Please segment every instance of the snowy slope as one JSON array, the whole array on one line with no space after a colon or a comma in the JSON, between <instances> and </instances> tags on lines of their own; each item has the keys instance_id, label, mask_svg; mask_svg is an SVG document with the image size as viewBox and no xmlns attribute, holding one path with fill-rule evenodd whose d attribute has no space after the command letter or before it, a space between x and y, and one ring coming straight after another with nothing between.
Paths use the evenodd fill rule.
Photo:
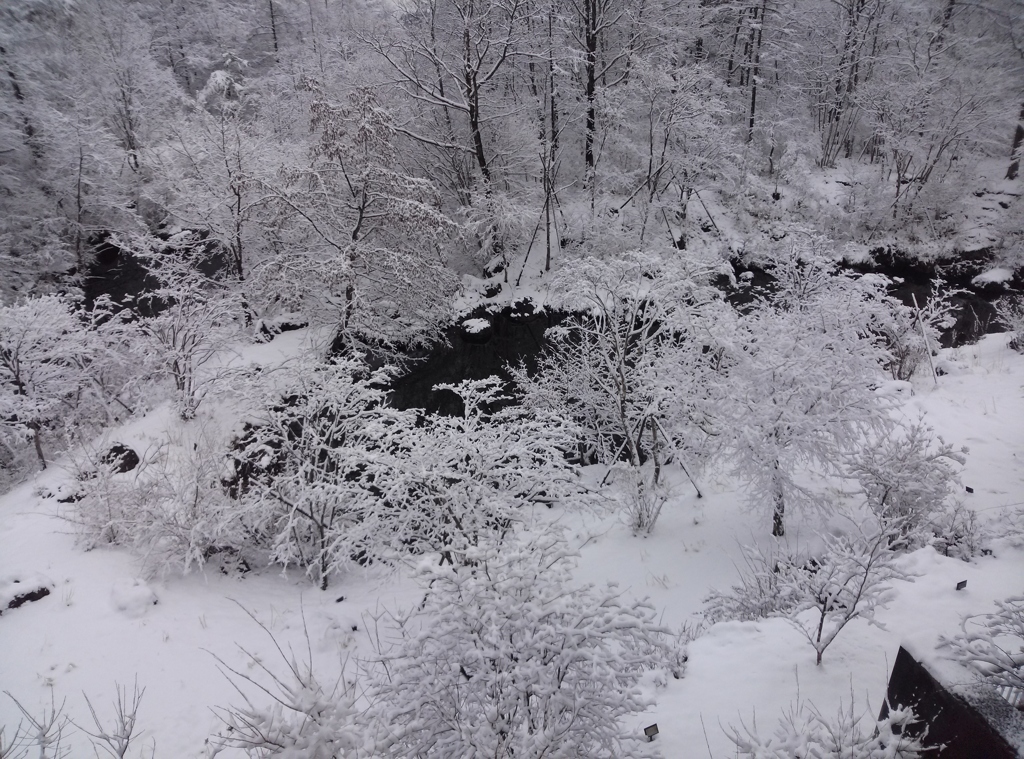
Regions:
<instances>
[{"instance_id":1,"label":"snowy slope","mask_svg":"<svg viewBox=\"0 0 1024 759\"><path fill-rule=\"evenodd\" d=\"M56 517L62 506L38 494L66 482L68 473L55 466L0 498L0 578L42 576L54 585L49 597L0 614L0 690L9 692L34 715L54 702L81 727L92 728L83 693L88 695L103 721L111 715L116 684L146 688L138 718L143 734L136 756L195 757L206 755L205 738L219 727L215 707L237 702L239 696L219 668L217 658L242 672L257 673L242 647L273 670L284 666L266 631L303 658L311 656L328 684L338 676L342 659L353 661L371 650L367 629L381 608L409 607L421 597L405 572L354 572L320 593L299 573L262 572L237 578L214 570L160 579L143 577L138 559L119 549L80 550L70 525ZM968 564L924 548L901 560L917 577L913 583L896 583L894 602L877 616L884 630L857 619L844 630L816 668L813 651L797 631L783 620L718 624L691 643L685 677L657 689L658 706L635 720L636 729L657 721L664 757L727 757L735 753L721 727L755 720L768 733L783 710L799 698L811 700L827 715L853 697L857 710L877 713L900 641L933 651L938 634L956 632L961 614L989 611L993 600L1024 591L1024 539L1010 535L1000 515L1024 504L1024 357L1006 348L1007 335L996 335L943 357L947 373L934 384L930 376L918 377L902 412L911 420L922 414L951 444L971 448L962 481L975 489L963 501L999 533L990 543L993 553ZM672 628L696 621L709 588L725 589L736 580L741 544L770 540L767 516L747 512L729 480L710 480L703 500L682 480L650 538L634 538L621 515L550 515L564 523L583 549L577 579L590 582L617 581L627 594L650 597ZM110 433L110 439L139 440L174 422L160 410L131 428ZM0 696L0 722L11 735L21 716L12 699ZM80 734L69 726L65 744L84 756ZM276 344L258 357L264 364L288 351ZM793 541L812 527L794 522ZM268 630L261 629L245 611L249 610ZM965 591L954 590L960 580L968 580Z\"/></svg>"}]
</instances>

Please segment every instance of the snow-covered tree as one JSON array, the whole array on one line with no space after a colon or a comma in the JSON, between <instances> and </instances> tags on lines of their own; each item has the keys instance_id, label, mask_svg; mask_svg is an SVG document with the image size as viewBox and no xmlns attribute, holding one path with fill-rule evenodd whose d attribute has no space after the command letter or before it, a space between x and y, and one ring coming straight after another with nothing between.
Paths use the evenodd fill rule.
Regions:
<instances>
[{"instance_id":1,"label":"snow-covered tree","mask_svg":"<svg viewBox=\"0 0 1024 759\"><path fill-rule=\"evenodd\" d=\"M796 478L801 466L809 465L833 472L866 432L888 426L883 399L873 391L880 368L888 357L871 332L880 284L832 274L832 266L819 259L794 258L778 260L772 270L778 279L778 289L771 301L763 301L740 320L740 330L730 346L725 380L716 385L716 412L733 472L748 485L751 505L772 511L773 535L784 535L786 505L824 505L819 496Z\"/></svg>"},{"instance_id":2,"label":"snow-covered tree","mask_svg":"<svg viewBox=\"0 0 1024 759\"><path fill-rule=\"evenodd\" d=\"M143 237L125 241L131 251L146 267L158 284L138 298L132 309L141 317L137 327L141 337L139 355L144 365L153 365L155 373L173 380L176 407L182 420L192 419L204 398L223 380L224 371L215 369L216 359L231 340L240 336L242 311L238 291L227 282L205 272L217 267L216 247L208 244L193 232L181 232L165 244L155 238Z\"/></svg>"},{"instance_id":3,"label":"snow-covered tree","mask_svg":"<svg viewBox=\"0 0 1024 759\"><path fill-rule=\"evenodd\" d=\"M267 206L282 218L280 234L285 251L256 274L265 289L275 288L282 279L303 291L300 302L321 322L336 325L338 344L351 348L369 344L375 349L433 341L449 317L451 297L459 285L446 260L461 235L461 229L443 210L432 182L404 173L399 158L395 117L368 87L354 88L341 104L332 99L321 84L308 78L304 84L311 92L310 123L317 138L310 147L310 164L289 169L287 187L264 185Z\"/></svg>"},{"instance_id":4,"label":"snow-covered tree","mask_svg":"<svg viewBox=\"0 0 1024 759\"><path fill-rule=\"evenodd\" d=\"M711 269L673 257L634 252L608 262L589 258L563 266L551 287L562 295L561 305L580 314L565 325L548 331L553 345L532 377L524 368L515 373L529 406L556 410L576 420L582 428L581 457L610 464L620 460L636 469L650 459L654 467L654 484L660 483L660 469L665 462L678 457L676 452L698 446L696 427L705 411L702 367L710 337L706 324L717 301L704 282Z\"/></svg>"},{"instance_id":5,"label":"snow-covered tree","mask_svg":"<svg viewBox=\"0 0 1024 759\"><path fill-rule=\"evenodd\" d=\"M655 623L655 611L646 603L625 601L615 588L574 587L571 578L571 553L559 534L549 533L500 542L486 541L466 553L465 560L450 566L423 567L422 574L426 596L415 612L392 617L393 631L374 662L375 687L371 691L376 705L378 749L393 758L434 755L463 759L474 757L640 757L656 755L657 747L621 724L624 717L646 708L648 701L637 687L645 671L664 665L666 654L665 631ZM382 636L387 622L378 621Z\"/></svg>"},{"instance_id":6,"label":"snow-covered tree","mask_svg":"<svg viewBox=\"0 0 1024 759\"><path fill-rule=\"evenodd\" d=\"M0 440L12 453L21 441L31 441L42 469L47 467L42 441L43 431L59 429L71 430L78 424L101 421L107 398L103 392L101 363L103 359L104 347L97 334L89 330L69 299L56 295L47 295L0 308Z\"/></svg>"},{"instance_id":7,"label":"snow-covered tree","mask_svg":"<svg viewBox=\"0 0 1024 759\"><path fill-rule=\"evenodd\" d=\"M330 362L302 361L294 367L280 389L274 385L263 389L262 409L250 433L243 439L242 472L236 468L246 519L272 545L272 559L282 564L301 566L326 590L331 573L353 560L360 549L360 525L381 497L378 482L388 482L403 433L415 425L410 415L387 407L383 388L388 376L382 371L371 373L356 359L340 359ZM386 543L390 535L379 534L376 539Z\"/></svg>"},{"instance_id":8,"label":"snow-covered tree","mask_svg":"<svg viewBox=\"0 0 1024 759\"><path fill-rule=\"evenodd\" d=\"M848 623L855 619L864 619L873 624L875 611L887 604L892 579L908 580L912 577L899 566L896 553L889 546L894 535L899 535L899 522L894 519L882 524L885 529L876 529L860 524L854 524L850 534L822 534L824 547L819 556L804 563L783 568L780 593L791 596L795 603L786 617L807 639L816 652L816 663L820 666L823 653Z\"/></svg>"},{"instance_id":9,"label":"snow-covered tree","mask_svg":"<svg viewBox=\"0 0 1024 759\"><path fill-rule=\"evenodd\" d=\"M459 416L432 416L402 433L399 458L389 476L376 481L379 500L367 514L362 528L368 552L375 543L399 548L401 542L421 550L440 552L443 560L449 563L462 560L464 550L486 539L495 539L530 518L533 506L576 506L584 499L576 468L565 461L576 427L551 411L525 411L510 403L501 380L493 378L435 387L458 395L463 409Z\"/></svg>"}]
</instances>

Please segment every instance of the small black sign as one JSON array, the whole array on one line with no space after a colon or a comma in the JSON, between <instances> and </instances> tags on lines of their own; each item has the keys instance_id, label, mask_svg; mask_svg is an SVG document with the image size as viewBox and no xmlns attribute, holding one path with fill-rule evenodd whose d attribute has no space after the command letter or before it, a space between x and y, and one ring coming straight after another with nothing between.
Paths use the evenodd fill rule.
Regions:
<instances>
[{"instance_id":1,"label":"small black sign","mask_svg":"<svg viewBox=\"0 0 1024 759\"><path fill-rule=\"evenodd\" d=\"M956 590L959 591L967 587L967 582L968 581L965 580L958 582L956 586Z\"/></svg>"},{"instance_id":2,"label":"small black sign","mask_svg":"<svg viewBox=\"0 0 1024 759\"><path fill-rule=\"evenodd\" d=\"M649 742L653 741L659 733L659 729L657 723L656 723L649 726L644 729L644 733L647 738Z\"/></svg>"}]
</instances>

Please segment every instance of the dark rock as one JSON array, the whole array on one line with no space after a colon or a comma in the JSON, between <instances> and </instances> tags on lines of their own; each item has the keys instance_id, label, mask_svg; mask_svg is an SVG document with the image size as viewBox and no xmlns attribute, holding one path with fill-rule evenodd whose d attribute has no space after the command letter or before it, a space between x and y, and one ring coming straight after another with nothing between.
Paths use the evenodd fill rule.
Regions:
<instances>
[{"instance_id":1,"label":"dark rock","mask_svg":"<svg viewBox=\"0 0 1024 759\"><path fill-rule=\"evenodd\" d=\"M125 473L133 470L140 464L140 459L137 453L129 447L121 443L115 443L109 450L100 457L101 462L111 467L112 470L117 473Z\"/></svg>"},{"instance_id":2,"label":"dark rock","mask_svg":"<svg viewBox=\"0 0 1024 759\"><path fill-rule=\"evenodd\" d=\"M50 589L44 586L41 586L16 595L7 603L6 610L12 610L18 608L26 603L37 601L51 594ZM21 582L14 579L15 583ZM1 615L3 610L0 610Z\"/></svg>"}]
</instances>

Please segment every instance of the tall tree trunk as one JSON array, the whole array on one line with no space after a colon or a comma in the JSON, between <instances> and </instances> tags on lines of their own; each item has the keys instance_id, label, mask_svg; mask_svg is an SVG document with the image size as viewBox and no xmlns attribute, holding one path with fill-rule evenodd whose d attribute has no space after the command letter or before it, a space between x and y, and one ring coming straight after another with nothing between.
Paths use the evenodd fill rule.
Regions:
<instances>
[{"instance_id":1,"label":"tall tree trunk","mask_svg":"<svg viewBox=\"0 0 1024 759\"><path fill-rule=\"evenodd\" d=\"M276 15L273 0L268 0L272 36L274 53L276 58L279 52L278 37L276 23Z\"/></svg>"},{"instance_id":2,"label":"tall tree trunk","mask_svg":"<svg viewBox=\"0 0 1024 759\"><path fill-rule=\"evenodd\" d=\"M468 111L468 115L474 153L480 171L485 183L485 190L489 195L491 183L491 175L484 148L481 131L479 105L479 85L477 79L477 73L472 61L472 46L468 25L463 30L463 85L465 89Z\"/></svg>"},{"instance_id":3,"label":"tall tree trunk","mask_svg":"<svg viewBox=\"0 0 1024 759\"><path fill-rule=\"evenodd\" d=\"M755 124L757 93L757 82L759 74L759 65L764 19L767 8L767 0L765 0L760 10L760 20L757 15L757 8L754 12L754 20L757 26L756 40L752 52L752 66L750 79L751 89L747 143L752 142Z\"/></svg>"},{"instance_id":4,"label":"tall tree trunk","mask_svg":"<svg viewBox=\"0 0 1024 759\"><path fill-rule=\"evenodd\" d=\"M586 116L585 151L585 161L588 185L592 182L595 169L595 160L594 147L596 132L596 92L598 37L598 0L585 0L584 36L585 48L585 94L587 105Z\"/></svg>"},{"instance_id":5,"label":"tall tree trunk","mask_svg":"<svg viewBox=\"0 0 1024 759\"><path fill-rule=\"evenodd\" d=\"M1022 106L1012 143L1010 158L1010 163L1005 176L1006 180L1013 180L1017 178L1019 171L1022 152L1022 147L1024 147L1024 104Z\"/></svg>"}]
</instances>

